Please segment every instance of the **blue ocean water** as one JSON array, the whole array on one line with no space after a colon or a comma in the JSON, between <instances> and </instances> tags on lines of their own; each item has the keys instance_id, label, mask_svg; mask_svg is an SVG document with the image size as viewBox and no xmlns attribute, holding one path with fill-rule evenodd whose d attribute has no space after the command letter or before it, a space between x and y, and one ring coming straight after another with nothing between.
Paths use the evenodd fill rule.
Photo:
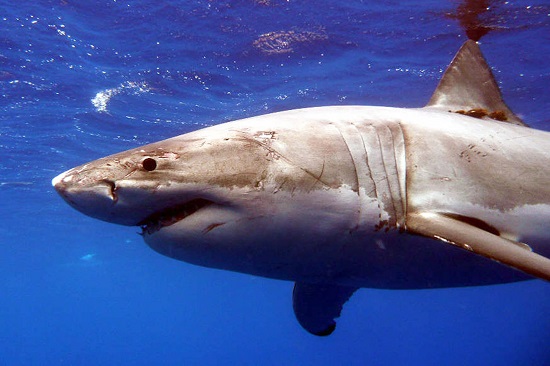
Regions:
<instances>
[{"instance_id":1,"label":"blue ocean water","mask_svg":"<svg viewBox=\"0 0 550 366\"><path fill-rule=\"evenodd\" d=\"M488 287L416 291L359 290L345 307L336 332L328 338L313 337L300 328L291 310L292 283L197 267L160 256L145 245L135 229L96 221L71 209L51 188L50 179L64 170L102 156L230 120L287 109L320 105L355 104L413 107L425 105L449 61L466 37L455 14L459 1L295 1L291 0L189 1L101 1L43 0L31 2L0 2L0 202L0 365L281 365L550 365L550 285L538 280ZM511 108L533 127L550 131L550 7L546 0L493 2L484 20L492 30L481 39L481 45Z\"/></svg>"}]
</instances>

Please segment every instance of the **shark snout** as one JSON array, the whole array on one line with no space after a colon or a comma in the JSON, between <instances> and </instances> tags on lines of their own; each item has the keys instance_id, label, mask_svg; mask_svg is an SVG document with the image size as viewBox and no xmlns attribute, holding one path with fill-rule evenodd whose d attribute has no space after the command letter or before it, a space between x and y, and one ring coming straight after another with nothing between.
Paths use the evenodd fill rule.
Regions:
<instances>
[{"instance_id":1,"label":"shark snout","mask_svg":"<svg viewBox=\"0 0 550 366\"><path fill-rule=\"evenodd\" d=\"M86 193L90 194L94 194L98 196L97 198L103 197L112 202L110 203L114 203L118 200L116 193L116 185L113 180L105 179L95 180L85 176L82 176L72 170L70 170L59 175L52 179L52 184L56 191L65 198L82 195Z\"/></svg>"},{"instance_id":2,"label":"shark snout","mask_svg":"<svg viewBox=\"0 0 550 366\"><path fill-rule=\"evenodd\" d=\"M135 225L135 218L128 219L127 217L122 218L116 215L118 198L116 191L117 191L116 183L108 179L92 180L88 177L80 175L72 169L59 175L52 179L52 185L62 198L74 208L79 211L85 214L98 219L125 225Z\"/></svg>"}]
</instances>

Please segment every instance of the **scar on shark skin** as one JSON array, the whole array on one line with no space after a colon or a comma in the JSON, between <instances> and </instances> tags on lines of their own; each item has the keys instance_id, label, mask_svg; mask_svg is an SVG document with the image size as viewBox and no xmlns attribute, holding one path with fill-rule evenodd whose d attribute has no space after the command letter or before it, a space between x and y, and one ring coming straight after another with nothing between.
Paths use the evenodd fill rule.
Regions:
<instances>
[{"instance_id":1,"label":"scar on shark skin","mask_svg":"<svg viewBox=\"0 0 550 366\"><path fill-rule=\"evenodd\" d=\"M220 222L222 223L213 223L209 225L203 230L203 234L206 234L214 229L218 227L227 224L224 222Z\"/></svg>"},{"instance_id":2,"label":"scar on shark skin","mask_svg":"<svg viewBox=\"0 0 550 366\"><path fill-rule=\"evenodd\" d=\"M244 135L240 137L240 140L262 147L275 157L283 160L289 164L299 169L306 174L315 180L313 187L318 183L322 183L325 187L332 187L329 183L322 180L321 178L324 171L324 161L322 167L321 174L317 176L316 174L305 168L295 163L291 160L283 155L278 151L266 143L262 142Z\"/></svg>"},{"instance_id":3,"label":"scar on shark skin","mask_svg":"<svg viewBox=\"0 0 550 366\"><path fill-rule=\"evenodd\" d=\"M496 111L490 112L482 108L476 108L468 110L461 110L453 111L456 113L476 118L480 119L484 117L488 117L495 120L502 121L507 121L508 117L504 111ZM448 112L454 112L450 111Z\"/></svg>"}]
</instances>

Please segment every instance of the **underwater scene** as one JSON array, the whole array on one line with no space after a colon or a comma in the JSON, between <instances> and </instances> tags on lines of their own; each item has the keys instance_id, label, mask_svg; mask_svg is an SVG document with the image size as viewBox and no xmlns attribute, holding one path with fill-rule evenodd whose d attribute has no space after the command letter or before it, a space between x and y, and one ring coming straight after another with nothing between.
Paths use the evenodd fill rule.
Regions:
<instances>
[{"instance_id":1,"label":"underwater scene","mask_svg":"<svg viewBox=\"0 0 550 366\"><path fill-rule=\"evenodd\" d=\"M550 290L547 259L550 245L548 181L548 149L550 117L550 5L547 1L429 1L171 0L47 0L12 2L0 0L0 294L0 365L14 365L550 365ZM508 203L525 196L524 187L542 187L528 196L533 209L527 212L501 204L495 219L503 227L461 214L443 215L436 230L422 221L405 223L406 209L399 201L422 203L402 188L415 177L402 167L413 160L408 138L416 136L404 121L411 116L419 126L465 120L460 137L498 125L488 136L539 136L523 143L512 137L501 141L525 156L505 155L508 161L542 167L530 176L507 177L511 183L494 183ZM349 224L345 215L356 209L340 199L366 193L360 167L340 168L341 155L358 162L369 149L353 152L369 138L341 127L362 111L348 106L385 106L372 116L388 118L388 131L369 125L379 136L391 136L391 149L375 138L381 161L377 174L371 159L369 184L381 193L380 181L390 181L387 193L357 204L361 211L374 201L376 222L368 239L372 248L362 253L361 224L341 234L331 229ZM460 82L451 75L437 88L448 66L465 43L465 64L457 65L458 79L478 68L495 76ZM468 240L487 236L527 258L486 253ZM471 164L495 152L466 144L460 160ZM455 206L467 207L483 187L463 184ZM200 150L215 136L240 143L224 151ZM195 170L193 194L182 192L180 166ZM331 268L322 259L325 244L346 246L348 233L356 244L353 250L328 252ZM187 150L169 145L146 145L189 133ZM483 182L508 168L495 162L477 172ZM438 132L421 134L419 146L432 146ZM132 148L134 155L88 163ZM427 160L443 169L448 166L442 153ZM446 136L447 146L459 140L443 127L433 128ZM261 195L269 189L279 197L267 205ZM194 239L216 235L224 250L217 252L214 241ZM380 260L392 245L400 250L390 259ZM326 159L319 163L310 147L315 145ZM529 237L549 238L529 249ZM267 178L279 166L288 176ZM273 115L291 109L331 107ZM278 142L286 138L288 150L282 154ZM234 125L222 123L266 115ZM420 237L428 245L410 249ZM421 185L429 198L435 187ZM268 168L254 168L259 161L271 163ZM195 232L183 235L185 221ZM185 252L178 243L185 242L194 252ZM245 147L258 154L259 158L243 153ZM517 227L517 237L502 228ZM239 194L250 198L239 207ZM467 103L487 97L479 106ZM186 194L185 202L173 201Z\"/></svg>"}]
</instances>

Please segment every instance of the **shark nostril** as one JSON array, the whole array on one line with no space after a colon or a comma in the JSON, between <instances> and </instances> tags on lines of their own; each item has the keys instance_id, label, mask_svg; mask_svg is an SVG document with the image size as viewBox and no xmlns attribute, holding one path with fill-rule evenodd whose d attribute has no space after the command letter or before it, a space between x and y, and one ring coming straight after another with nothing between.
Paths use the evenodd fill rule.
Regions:
<instances>
[{"instance_id":1,"label":"shark nostril","mask_svg":"<svg viewBox=\"0 0 550 366\"><path fill-rule=\"evenodd\" d=\"M116 192L118 189L114 181L109 180L105 179L104 181L103 179L103 183L110 187L110 196L114 204L115 203L118 201L118 196Z\"/></svg>"}]
</instances>

